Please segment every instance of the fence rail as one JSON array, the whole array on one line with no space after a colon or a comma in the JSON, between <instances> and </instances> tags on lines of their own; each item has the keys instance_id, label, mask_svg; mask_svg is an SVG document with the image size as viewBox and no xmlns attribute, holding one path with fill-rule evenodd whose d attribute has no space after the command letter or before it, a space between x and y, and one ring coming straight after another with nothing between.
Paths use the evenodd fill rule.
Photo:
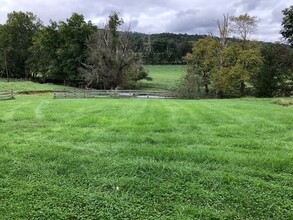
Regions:
<instances>
[{"instance_id":1,"label":"fence rail","mask_svg":"<svg viewBox=\"0 0 293 220\"><path fill-rule=\"evenodd\" d=\"M64 98L96 98L103 97L124 98L175 98L175 95L170 92L162 91L151 91L129 90L81 90L77 89L71 90L63 89L65 90L54 90L54 97L55 99Z\"/></svg>"},{"instance_id":2,"label":"fence rail","mask_svg":"<svg viewBox=\"0 0 293 220\"><path fill-rule=\"evenodd\" d=\"M0 100L6 100L13 99L14 98L13 94L13 90L0 90Z\"/></svg>"}]
</instances>

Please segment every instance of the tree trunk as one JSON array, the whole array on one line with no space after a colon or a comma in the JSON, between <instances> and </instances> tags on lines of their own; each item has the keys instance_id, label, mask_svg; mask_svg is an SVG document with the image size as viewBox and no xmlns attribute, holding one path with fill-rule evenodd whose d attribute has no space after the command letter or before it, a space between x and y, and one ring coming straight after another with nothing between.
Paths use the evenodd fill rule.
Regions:
<instances>
[{"instance_id":1,"label":"tree trunk","mask_svg":"<svg viewBox=\"0 0 293 220\"><path fill-rule=\"evenodd\" d=\"M8 83L10 81L9 76L9 74L7 64L7 55L5 50L4 53L4 59L5 63L4 66L5 64L5 69L7 80Z\"/></svg>"},{"instance_id":2,"label":"tree trunk","mask_svg":"<svg viewBox=\"0 0 293 220\"><path fill-rule=\"evenodd\" d=\"M205 84L205 93L208 94L209 92L208 84Z\"/></svg>"},{"instance_id":3,"label":"tree trunk","mask_svg":"<svg viewBox=\"0 0 293 220\"><path fill-rule=\"evenodd\" d=\"M240 85L240 92L241 96L244 96L245 94L245 84L243 80Z\"/></svg>"},{"instance_id":4,"label":"tree trunk","mask_svg":"<svg viewBox=\"0 0 293 220\"><path fill-rule=\"evenodd\" d=\"M217 100L218 99L222 99L223 98L223 94L222 90L218 89L217 88L216 95Z\"/></svg>"}]
</instances>

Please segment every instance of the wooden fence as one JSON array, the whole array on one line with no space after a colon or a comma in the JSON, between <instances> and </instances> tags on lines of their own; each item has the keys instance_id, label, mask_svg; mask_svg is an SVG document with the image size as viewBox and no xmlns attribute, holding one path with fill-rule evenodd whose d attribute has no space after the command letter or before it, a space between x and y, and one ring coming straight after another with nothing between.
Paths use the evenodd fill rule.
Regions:
<instances>
[{"instance_id":1,"label":"wooden fence","mask_svg":"<svg viewBox=\"0 0 293 220\"><path fill-rule=\"evenodd\" d=\"M55 99L64 98L97 98L102 97L123 98L175 98L175 95L170 92L162 91L151 91L129 90L82 90L78 89L70 90L63 89L65 90L54 90L54 97Z\"/></svg>"},{"instance_id":2,"label":"wooden fence","mask_svg":"<svg viewBox=\"0 0 293 220\"><path fill-rule=\"evenodd\" d=\"M13 99L14 98L13 94L13 90L0 90L0 100L6 100Z\"/></svg>"}]
</instances>

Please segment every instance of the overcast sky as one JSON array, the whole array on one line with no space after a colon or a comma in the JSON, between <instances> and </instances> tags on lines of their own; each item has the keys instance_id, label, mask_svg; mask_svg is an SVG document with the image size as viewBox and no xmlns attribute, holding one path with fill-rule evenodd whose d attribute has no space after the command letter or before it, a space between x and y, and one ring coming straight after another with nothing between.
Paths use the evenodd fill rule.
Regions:
<instances>
[{"instance_id":1,"label":"overcast sky","mask_svg":"<svg viewBox=\"0 0 293 220\"><path fill-rule=\"evenodd\" d=\"M113 11L119 12L121 17L127 22L131 22L132 31L147 33L159 33L166 32L196 34L206 34L210 32L216 34L215 19L221 19L223 15L229 13L229 15L237 16L241 14L247 13L252 16L257 16L260 20L257 34L252 36L253 39L265 41L279 41L281 38L280 32L282 19L282 10L293 4L293 0L0 0L0 23L5 23L7 17L7 13L14 11L29 11L35 13L45 24L51 19L55 21L65 20L71 16L72 12L82 13L87 20L91 20L97 24L105 23L107 16Z\"/></svg>"}]
</instances>

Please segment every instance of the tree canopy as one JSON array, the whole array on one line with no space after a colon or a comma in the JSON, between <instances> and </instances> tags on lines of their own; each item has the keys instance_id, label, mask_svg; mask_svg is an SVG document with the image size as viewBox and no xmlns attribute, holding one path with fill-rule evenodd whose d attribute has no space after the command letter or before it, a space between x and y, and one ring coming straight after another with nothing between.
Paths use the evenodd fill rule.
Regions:
<instances>
[{"instance_id":1,"label":"tree canopy","mask_svg":"<svg viewBox=\"0 0 293 220\"><path fill-rule=\"evenodd\" d=\"M86 56L85 51L87 47L86 44L87 39L98 29L90 22L85 22L83 15L73 13L71 17L66 22L62 21L58 23L51 21L50 25L44 28L37 34L35 36L33 40L33 44L30 49L31 55L29 61L32 73L36 76L39 75L40 77L61 80L66 84L66 80L76 81L79 77L77 69L81 67L81 63L85 61Z\"/></svg>"},{"instance_id":2,"label":"tree canopy","mask_svg":"<svg viewBox=\"0 0 293 220\"><path fill-rule=\"evenodd\" d=\"M245 26L242 40L247 40L248 32L252 33L253 28L248 28L249 25L255 26L254 22L250 23L250 19L255 22L256 18L251 18L246 14L238 17L233 17L232 20L241 23L236 23L234 27L230 28L229 16L224 15L223 21L217 20L216 21L220 37L218 38L211 36L205 38L197 41L194 44L192 53L188 54L186 57L187 62L189 65L189 70L194 70L194 74L198 74L198 77L192 79L198 80L200 85L205 86L205 93L209 92L208 87L209 82L211 82L217 97L221 98L224 92L235 92L244 95L244 89L245 83L249 82L256 74L259 70L259 68L262 64L262 59L260 49L254 44L250 42L246 42L246 47L228 41L228 37L231 31L236 28L236 33L242 34L242 27ZM197 71L199 67L202 71Z\"/></svg>"},{"instance_id":3,"label":"tree canopy","mask_svg":"<svg viewBox=\"0 0 293 220\"><path fill-rule=\"evenodd\" d=\"M292 51L287 45L251 41L249 37L257 31L258 17L246 14L235 16L224 15L223 20L215 20L219 33L219 37L211 36L164 33L160 34L150 34L134 33L129 30L121 30L121 26L124 22L115 11L109 15L107 25L99 27L86 20L82 14L72 13L71 17L63 21L50 21L49 25L44 25L37 16L30 12L19 12L8 13L6 24L0 25L0 76L8 79L13 78L30 78L44 82L53 82L93 88L111 89L118 88L134 88L138 80L150 78L144 68L143 64L188 64L186 75L180 81L178 91L189 97L195 98L201 93L207 94L212 92L218 97L223 97L223 94L232 93L239 95L246 95L248 85L257 96L275 96L292 94L293 84ZM282 35L293 46L292 34L293 30L293 5L284 10Z\"/></svg>"},{"instance_id":4,"label":"tree canopy","mask_svg":"<svg viewBox=\"0 0 293 220\"><path fill-rule=\"evenodd\" d=\"M261 97L287 96L290 96L293 90L293 51L285 45L279 44L267 44L262 47L261 52L263 58L263 62L264 62L259 71L255 77L255 80L253 80L253 84L256 90L256 96Z\"/></svg>"},{"instance_id":5,"label":"tree canopy","mask_svg":"<svg viewBox=\"0 0 293 220\"><path fill-rule=\"evenodd\" d=\"M13 77L29 77L29 72L27 67L26 62L29 56L28 50L32 43L32 39L34 35L39 31L42 25L41 21L37 16L30 12L17 12L13 12L8 14L6 24L0 26L0 48L1 54L0 58L2 69L4 70L6 78Z\"/></svg>"},{"instance_id":6,"label":"tree canopy","mask_svg":"<svg viewBox=\"0 0 293 220\"><path fill-rule=\"evenodd\" d=\"M284 16L283 19L282 23L283 29L281 31L282 36L288 41L292 48L293 46L293 5L288 8L287 8L282 11Z\"/></svg>"},{"instance_id":7,"label":"tree canopy","mask_svg":"<svg viewBox=\"0 0 293 220\"><path fill-rule=\"evenodd\" d=\"M231 26L230 28L232 33L233 33L240 37L244 42L248 40L249 37L257 31L258 20L256 16L251 16L246 13L243 15L235 16L231 16L230 18L231 22Z\"/></svg>"},{"instance_id":8,"label":"tree canopy","mask_svg":"<svg viewBox=\"0 0 293 220\"><path fill-rule=\"evenodd\" d=\"M141 59L138 54L133 51L132 39L129 31L118 32L118 27L123 24L123 20L119 18L118 14L115 12L109 16L108 24L103 28L96 31L90 38L88 42L87 59L80 71L85 79L87 87L100 88L106 89L125 88L133 87L135 82L141 79L149 79L146 72L143 67Z\"/></svg>"}]
</instances>

